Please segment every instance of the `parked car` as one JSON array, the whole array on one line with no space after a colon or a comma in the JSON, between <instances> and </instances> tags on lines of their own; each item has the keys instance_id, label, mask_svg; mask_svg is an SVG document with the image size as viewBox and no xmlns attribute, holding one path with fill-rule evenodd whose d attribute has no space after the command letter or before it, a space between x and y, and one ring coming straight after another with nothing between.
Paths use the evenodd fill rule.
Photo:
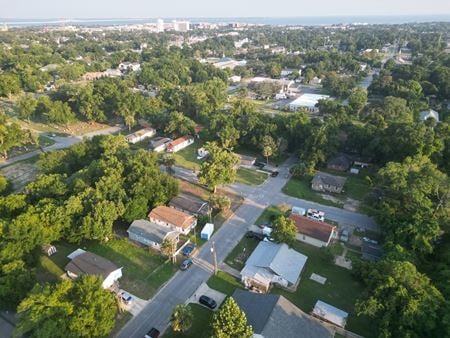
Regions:
<instances>
[{"instance_id":1,"label":"parked car","mask_svg":"<svg viewBox=\"0 0 450 338\"><path fill-rule=\"evenodd\" d=\"M160 331L155 328L151 328L144 337L145 338L158 338L160 335Z\"/></svg>"},{"instance_id":2,"label":"parked car","mask_svg":"<svg viewBox=\"0 0 450 338\"><path fill-rule=\"evenodd\" d=\"M255 166L261 169L264 168L265 164L265 163L258 161L257 160L254 164L254 166Z\"/></svg>"},{"instance_id":3,"label":"parked car","mask_svg":"<svg viewBox=\"0 0 450 338\"><path fill-rule=\"evenodd\" d=\"M271 173L271 177L277 177L279 174L279 172L277 171L272 171Z\"/></svg>"},{"instance_id":4,"label":"parked car","mask_svg":"<svg viewBox=\"0 0 450 338\"><path fill-rule=\"evenodd\" d=\"M318 220L323 222L325 219L325 213L316 209L311 208L307 210L307 217L308 217L312 219Z\"/></svg>"},{"instance_id":5,"label":"parked car","mask_svg":"<svg viewBox=\"0 0 450 338\"><path fill-rule=\"evenodd\" d=\"M193 263L194 262L190 259L187 259L183 261L180 266L180 270L184 271L188 269Z\"/></svg>"},{"instance_id":6,"label":"parked car","mask_svg":"<svg viewBox=\"0 0 450 338\"><path fill-rule=\"evenodd\" d=\"M249 238L253 238L261 241L262 240L264 239L264 235L262 233L258 233L253 231L249 231L246 233L246 237Z\"/></svg>"},{"instance_id":7,"label":"parked car","mask_svg":"<svg viewBox=\"0 0 450 338\"><path fill-rule=\"evenodd\" d=\"M195 245L193 244L189 244L185 246L182 251L182 255L186 257L189 257L191 255L195 248Z\"/></svg>"},{"instance_id":8,"label":"parked car","mask_svg":"<svg viewBox=\"0 0 450 338\"><path fill-rule=\"evenodd\" d=\"M209 297L205 295L202 295L199 299L199 303L206 306L207 307L211 309L215 309L217 306L217 305L216 301Z\"/></svg>"},{"instance_id":9,"label":"parked car","mask_svg":"<svg viewBox=\"0 0 450 338\"><path fill-rule=\"evenodd\" d=\"M133 300L132 296L128 293L124 291L123 291L119 293L119 297L122 302L127 305L131 304L133 301Z\"/></svg>"},{"instance_id":10,"label":"parked car","mask_svg":"<svg viewBox=\"0 0 450 338\"><path fill-rule=\"evenodd\" d=\"M344 242L347 242L349 238L349 233L347 229L343 229L340 236L340 240Z\"/></svg>"}]
</instances>

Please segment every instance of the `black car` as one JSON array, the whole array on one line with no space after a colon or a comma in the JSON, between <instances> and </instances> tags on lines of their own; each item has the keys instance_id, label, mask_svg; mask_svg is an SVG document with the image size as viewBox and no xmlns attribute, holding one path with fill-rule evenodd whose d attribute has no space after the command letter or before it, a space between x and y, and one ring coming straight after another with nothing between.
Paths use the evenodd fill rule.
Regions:
<instances>
[{"instance_id":1,"label":"black car","mask_svg":"<svg viewBox=\"0 0 450 338\"><path fill-rule=\"evenodd\" d=\"M272 171L271 173L271 177L277 177L279 174L279 172L277 171Z\"/></svg>"},{"instance_id":2,"label":"black car","mask_svg":"<svg viewBox=\"0 0 450 338\"><path fill-rule=\"evenodd\" d=\"M205 295L202 295L199 299L199 303L206 306L207 307L211 309L215 309L217 306L217 305L216 301L209 297Z\"/></svg>"},{"instance_id":3,"label":"black car","mask_svg":"<svg viewBox=\"0 0 450 338\"><path fill-rule=\"evenodd\" d=\"M257 161L254 163L254 167L255 166L261 169L264 168L265 164L265 163Z\"/></svg>"},{"instance_id":4,"label":"black car","mask_svg":"<svg viewBox=\"0 0 450 338\"><path fill-rule=\"evenodd\" d=\"M180 266L180 270L182 270L183 271L188 269L193 263L194 262L190 259L187 259L183 261Z\"/></svg>"},{"instance_id":5,"label":"black car","mask_svg":"<svg viewBox=\"0 0 450 338\"><path fill-rule=\"evenodd\" d=\"M155 328L151 328L149 332L143 337L146 338L158 338L160 335L160 331Z\"/></svg>"},{"instance_id":6,"label":"black car","mask_svg":"<svg viewBox=\"0 0 450 338\"><path fill-rule=\"evenodd\" d=\"M252 231L249 231L246 233L246 237L249 238L253 238L261 241L262 240L264 239L264 235L263 234Z\"/></svg>"}]
</instances>

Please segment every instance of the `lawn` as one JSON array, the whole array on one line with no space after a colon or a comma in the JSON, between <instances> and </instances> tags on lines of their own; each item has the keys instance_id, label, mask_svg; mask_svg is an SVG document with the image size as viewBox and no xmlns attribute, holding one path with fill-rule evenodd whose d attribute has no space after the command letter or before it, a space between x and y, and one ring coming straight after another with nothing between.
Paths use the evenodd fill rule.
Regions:
<instances>
[{"instance_id":1,"label":"lawn","mask_svg":"<svg viewBox=\"0 0 450 338\"><path fill-rule=\"evenodd\" d=\"M62 269L56 264L48 257L42 254L39 259L36 269L37 280L42 283L47 282L56 282L60 280L60 276L66 272Z\"/></svg>"},{"instance_id":2,"label":"lawn","mask_svg":"<svg viewBox=\"0 0 450 338\"><path fill-rule=\"evenodd\" d=\"M208 286L229 296L232 295L236 288L244 289L244 287L237 278L229 274L222 271L218 271L217 275L211 276L207 282Z\"/></svg>"},{"instance_id":3,"label":"lawn","mask_svg":"<svg viewBox=\"0 0 450 338\"><path fill-rule=\"evenodd\" d=\"M177 266L165 262L165 259L152 251L139 247L133 244L126 239L113 239L106 243L101 243L93 241L85 242L78 246L66 243L61 243L55 244L58 252L50 258L61 270L69 261L67 255L79 247L86 250L97 254L110 260L118 266L123 268L123 275L119 282L121 287L140 298L147 299L154 295L160 286L168 280L177 271Z\"/></svg>"},{"instance_id":4,"label":"lawn","mask_svg":"<svg viewBox=\"0 0 450 338\"><path fill-rule=\"evenodd\" d=\"M239 243L234 247L230 254L226 258L224 262L235 269L239 271L244 267L245 263L249 256L254 250L259 242L257 239L251 238L243 237Z\"/></svg>"},{"instance_id":5,"label":"lawn","mask_svg":"<svg viewBox=\"0 0 450 338\"><path fill-rule=\"evenodd\" d=\"M274 206L269 206L269 207L265 209L261 215L258 218L255 223L257 225L272 223L277 217L283 214L283 213L278 207Z\"/></svg>"},{"instance_id":6,"label":"lawn","mask_svg":"<svg viewBox=\"0 0 450 338\"><path fill-rule=\"evenodd\" d=\"M263 183L267 179L268 175L269 174L261 172L254 170L240 167L237 171L236 176L236 182L237 182L248 185L259 185Z\"/></svg>"},{"instance_id":7,"label":"lawn","mask_svg":"<svg viewBox=\"0 0 450 338\"><path fill-rule=\"evenodd\" d=\"M174 159L175 157L176 165L192 170L198 171L200 168L201 161L197 159L197 149L201 147L202 146L198 143L194 143L194 144L187 147L173 154Z\"/></svg>"},{"instance_id":8,"label":"lawn","mask_svg":"<svg viewBox=\"0 0 450 338\"><path fill-rule=\"evenodd\" d=\"M341 208L343 207L343 203L336 203L332 201L325 199L318 193L314 192L311 188L311 177L304 177L300 178L291 178L283 188L283 192L288 195L291 196L311 201L319 203L325 205L333 206Z\"/></svg>"},{"instance_id":9,"label":"lawn","mask_svg":"<svg viewBox=\"0 0 450 338\"><path fill-rule=\"evenodd\" d=\"M324 254L317 248L297 241L293 246L294 249L309 257L302 275L300 284L295 293L291 293L274 287L273 292L282 295L291 301L304 311L310 314L317 300L321 300L339 308L349 313L349 317L346 329L365 336L366 337L373 337L376 333L376 328L373 322L368 317L356 317L354 306L356 301L360 296L363 291L363 287L362 283L353 277L350 271L335 265L324 258ZM321 285L309 278L313 272L327 278L326 285Z\"/></svg>"},{"instance_id":10,"label":"lawn","mask_svg":"<svg viewBox=\"0 0 450 338\"><path fill-rule=\"evenodd\" d=\"M198 304L189 304L193 314L193 322L191 328L186 332L182 333L178 332L174 332L169 326L168 330L164 333L164 338L207 338L211 337L211 333L210 324L212 320L213 312L205 307Z\"/></svg>"}]
</instances>

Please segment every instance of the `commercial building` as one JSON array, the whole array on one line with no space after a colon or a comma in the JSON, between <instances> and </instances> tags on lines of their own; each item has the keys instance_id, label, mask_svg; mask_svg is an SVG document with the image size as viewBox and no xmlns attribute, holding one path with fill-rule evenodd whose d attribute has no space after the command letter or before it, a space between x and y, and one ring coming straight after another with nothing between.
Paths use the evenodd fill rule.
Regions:
<instances>
[{"instance_id":1,"label":"commercial building","mask_svg":"<svg viewBox=\"0 0 450 338\"><path fill-rule=\"evenodd\" d=\"M327 95L313 94L307 94L305 93L300 96L293 101L288 105L290 111L296 111L302 109L306 109L308 112L313 113L318 113L319 111L317 105L320 99L321 100L325 100L330 98L331 97Z\"/></svg>"}]
</instances>

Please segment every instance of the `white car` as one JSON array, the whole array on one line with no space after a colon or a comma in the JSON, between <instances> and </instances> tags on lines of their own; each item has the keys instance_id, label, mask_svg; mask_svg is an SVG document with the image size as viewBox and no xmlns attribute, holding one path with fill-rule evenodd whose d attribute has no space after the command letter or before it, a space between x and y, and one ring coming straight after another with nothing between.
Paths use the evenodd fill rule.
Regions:
<instances>
[{"instance_id":1,"label":"white car","mask_svg":"<svg viewBox=\"0 0 450 338\"><path fill-rule=\"evenodd\" d=\"M124 291L123 291L119 293L119 297L122 302L127 305L130 305L132 303L133 299L133 297L128 293Z\"/></svg>"},{"instance_id":2,"label":"white car","mask_svg":"<svg viewBox=\"0 0 450 338\"><path fill-rule=\"evenodd\" d=\"M318 211L320 210L310 208L310 209L307 210L307 217L323 222L325 219L325 213L322 211Z\"/></svg>"}]
</instances>

